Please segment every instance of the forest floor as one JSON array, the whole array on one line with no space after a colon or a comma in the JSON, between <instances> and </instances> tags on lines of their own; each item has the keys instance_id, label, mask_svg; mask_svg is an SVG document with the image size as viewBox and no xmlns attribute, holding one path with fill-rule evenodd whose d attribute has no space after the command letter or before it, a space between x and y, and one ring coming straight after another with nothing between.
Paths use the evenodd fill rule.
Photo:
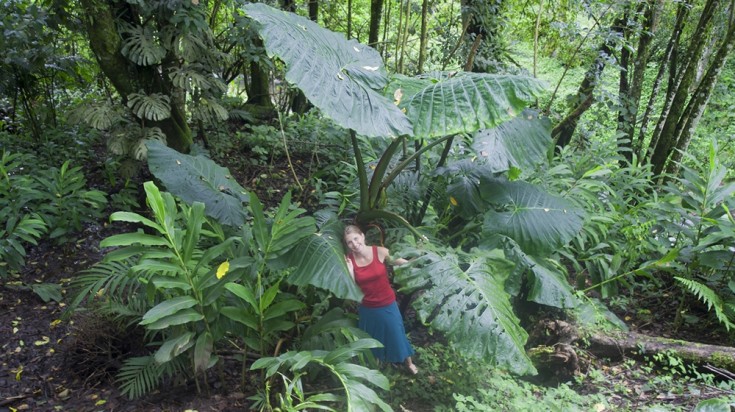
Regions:
<instances>
[{"instance_id":1,"label":"forest floor","mask_svg":"<svg viewBox=\"0 0 735 412\"><path fill-rule=\"evenodd\" d=\"M76 315L70 318L64 317L65 303L45 302L35 293L23 285L50 283L61 284L63 301L68 303L70 282L77 274L102 258L99 244L102 239L128 229L120 226L102 223L88 226L80 233L76 241L60 245L47 241L29 249L26 269L0 286L0 411L247 411L251 402L247 398L255 393L255 387L237 391L240 365L226 364L226 383L216 380L209 394L198 394L193 385L181 385L132 401L122 396L114 381L115 373L131 349L129 336L121 336L109 325L96 324L93 316ZM588 359L589 365L568 383L579 394L603 394L610 406L607 410L638 410L656 406L666 410L690 410L699 400L729 394L711 384L695 383L684 376L678 377L658 360L628 360L612 363L603 359ZM728 338L703 324L694 322L675 334L671 330L668 320L676 305L666 301L667 293L664 289L656 300L652 294L629 296L617 307L618 315L638 332L717 344L729 344ZM428 345L432 339L416 320L409 320L407 326L416 346ZM401 384L432 388L443 383L427 372L414 378L401 380ZM428 411L433 409L429 404L402 402L400 408L405 411ZM284 181L262 187L288 187Z\"/></svg>"}]
</instances>

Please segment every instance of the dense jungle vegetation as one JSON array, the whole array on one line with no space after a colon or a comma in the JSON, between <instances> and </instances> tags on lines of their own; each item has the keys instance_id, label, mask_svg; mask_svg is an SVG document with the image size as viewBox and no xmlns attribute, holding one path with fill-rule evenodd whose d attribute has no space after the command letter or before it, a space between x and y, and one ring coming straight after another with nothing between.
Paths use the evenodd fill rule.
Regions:
<instances>
[{"instance_id":1,"label":"dense jungle vegetation","mask_svg":"<svg viewBox=\"0 0 735 412\"><path fill-rule=\"evenodd\" d=\"M2 0L0 58L0 410L234 410L291 411L677 410L730 411L735 404L735 268L734 93L735 0L285 0L250 3L233 0ZM357 328L356 306L362 295L348 274L341 238L345 223L362 225L371 241L411 261L391 274L421 374L414 376L374 360L369 349L379 344Z\"/></svg>"}]
</instances>

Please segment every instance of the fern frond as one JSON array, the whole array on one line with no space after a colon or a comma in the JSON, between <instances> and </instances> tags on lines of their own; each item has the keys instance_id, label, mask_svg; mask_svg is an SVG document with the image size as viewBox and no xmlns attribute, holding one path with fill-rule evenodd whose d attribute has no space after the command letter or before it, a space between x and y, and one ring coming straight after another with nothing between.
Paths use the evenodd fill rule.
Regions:
<instances>
[{"instance_id":1,"label":"fern frond","mask_svg":"<svg viewBox=\"0 0 735 412\"><path fill-rule=\"evenodd\" d=\"M138 93L133 93L128 96L128 106L138 118L159 121L170 117L170 97L167 95L155 93L149 95Z\"/></svg>"},{"instance_id":2,"label":"fern frond","mask_svg":"<svg viewBox=\"0 0 735 412\"><path fill-rule=\"evenodd\" d=\"M121 31L124 35L121 53L126 57L138 65L147 66L160 63L166 54L166 50L159 42L159 35L149 26L144 27L127 24L121 27Z\"/></svg>"},{"instance_id":3,"label":"fern frond","mask_svg":"<svg viewBox=\"0 0 735 412\"><path fill-rule=\"evenodd\" d=\"M708 310L712 311L713 308L718 321L724 325L728 331L731 327L735 326L728 317L725 311L725 306L722 299L714 290L703 284L694 280L680 277L675 277L676 280L684 286L686 290L693 294L701 301L707 305Z\"/></svg>"}]
</instances>

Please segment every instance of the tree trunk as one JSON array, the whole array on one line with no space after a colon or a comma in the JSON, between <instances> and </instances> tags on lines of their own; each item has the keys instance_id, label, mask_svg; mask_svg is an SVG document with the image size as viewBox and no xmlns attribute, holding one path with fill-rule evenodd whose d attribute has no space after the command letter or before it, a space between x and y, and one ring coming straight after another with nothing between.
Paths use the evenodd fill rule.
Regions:
<instances>
[{"instance_id":1,"label":"tree trunk","mask_svg":"<svg viewBox=\"0 0 735 412\"><path fill-rule=\"evenodd\" d=\"M579 121L581 117L591 106L594 101L593 92L606 65L607 60L612 52L612 47L611 40L607 40L600 46L597 57L593 63L592 67L587 71L575 97L577 104L564 119L552 131L552 138L556 140L556 146L563 148L570 143ZM617 19L614 28L619 30L623 22L623 19ZM615 36L608 36L611 38Z\"/></svg>"},{"instance_id":2,"label":"tree trunk","mask_svg":"<svg viewBox=\"0 0 735 412\"><path fill-rule=\"evenodd\" d=\"M371 0L370 16L369 29L368 41L368 45L374 48L377 48L378 39L380 31L380 24L382 17L384 0Z\"/></svg>"},{"instance_id":3,"label":"tree trunk","mask_svg":"<svg viewBox=\"0 0 735 412\"><path fill-rule=\"evenodd\" d=\"M423 0L422 5L421 29L420 36L420 44L418 65L417 69L417 73L424 73L424 66L426 59L427 36L428 24L428 0Z\"/></svg>"},{"instance_id":4,"label":"tree trunk","mask_svg":"<svg viewBox=\"0 0 735 412\"><path fill-rule=\"evenodd\" d=\"M112 84L125 102L130 94L143 90L148 93L157 92L167 94L173 89L169 78L150 67L137 66L121 54L122 41L117 29L116 16L124 15L125 6L119 3L96 0L82 0L81 5L86 16L85 25L90 42L90 46L99 64L102 71ZM157 122L147 122L140 118L141 123L160 127L162 131L166 134L168 145L176 150L184 153L188 152L192 142L192 135L185 116L185 109L179 100L172 96L171 103L171 117Z\"/></svg>"},{"instance_id":5,"label":"tree trunk","mask_svg":"<svg viewBox=\"0 0 735 412\"><path fill-rule=\"evenodd\" d=\"M683 126L686 121L683 117L694 81L697 73L697 67L704 54L704 47L707 34L712 28L712 18L721 0L709 0L704 8L697 27L688 48L689 53L685 57L683 73L675 87L675 93L667 115L661 119L660 134L656 140L657 144L652 153L650 162L653 166L654 175L660 175L664 170L668 159L675 148L682 130Z\"/></svg>"},{"instance_id":6,"label":"tree trunk","mask_svg":"<svg viewBox=\"0 0 735 412\"><path fill-rule=\"evenodd\" d=\"M347 28L346 37L348 40L352 38L352 20L353 4L353 0L348 0L347 7Z\"/></svg>"},{"instance_id":7,"label":"tree trunk","mask_svg":"<svg viewBox=\"0 0 735 412\"><path fill-rule=\"evenodd\" d=\"M644 150L646 137L648 130L648 125L651 119L651 114L654 108L666 70L667 66L672 66L668 63L673 60L674 51L678 44L689 8L686 3L680 3L677 10L676 21L673 30L662 59L663 63L659 64L659 70L653 84L651 93L643 117L642 117L637 139L634 145L634 150L642 160L646 158L648 151ZM656 146L655 136L659 135L653 132L650 144L652 148ZM668 103L670 99L665 99ZM664 110L666 110L667 103Z\"/></svg>"},{"instance_id":8,"label":"tree trunk","mask_svg":"<svg viewBox=\"0 0 735 412\"><path fill-rule=\"evenodd\" d=\"M318 22L319 6L319 0L308 0L308 11L309 19L315 22Z\"/></svg>"},{"instance_id":9,"label":"tree trunk","mask_svg":"<svg viewBox=\"0 0 735 412\"><path fill-rule=\"evenodd\" d=\"M679 168L679 163L690 142L694 132L703 113L722 70L727 60L735 45L735 29L731 23L726 36L705 75L691 99L684 115L686 122L681 130L681 134L678 140L667 167L667 173L673 175L677 173Z\"/></svg>"},{"instance_id":10,"label":"tree trunk","mask_svg":"<svg viewBox=\"0 0 735 412\"><path fill-rule=\"evenodd\" d=\"M628 140L625 147L621 148L624 156L628 162L632 162L634 150L634 133L645 75L645 71L651 55L651 45L654 33L657 31L664 0L649 0L645 5L646 9L640 33L639 40L632 71L630 86L625 92L620 94L623 109L619 118L618 129L619 135L627 136ZM627 72L621 72L621 78L627 76Z\"/></svg>"},{"instance_id":11,"label":"tree trunk","mask_svg":"<svg viewBox=\"0 0 735 412\"><path fill-rule=\"evenodd\" d=\"M471 71L485 73L496 71L493 65L502 61L502 52L504 48L503 38L499 33L502 26L502 11L504 4L504 0L489 1L485 0L462 0L462 22L468 24L467 32L468 36L467 40L470 44L475 46L475 55L481 58L472 57L473 65ZM480 42L476 42L478 38L482 38Z\"/></svg>"}]
</instances>

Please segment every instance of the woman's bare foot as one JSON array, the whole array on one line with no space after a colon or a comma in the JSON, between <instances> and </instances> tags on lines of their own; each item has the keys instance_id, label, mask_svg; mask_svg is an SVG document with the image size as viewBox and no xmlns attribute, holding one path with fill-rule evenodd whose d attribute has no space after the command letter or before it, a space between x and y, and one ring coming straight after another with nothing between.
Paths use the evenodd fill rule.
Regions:
<instances>
[{"instance_id":1,"label":"woman's bare foot","mask_svg":"<svg viewBox=\"0 0 735 412\"><path fill-rule=\"evenodd\" d=\"M418 374L419 370L418 369L413 363L411 358L410 357L406 359L405 364L409 372L413 375L414 375Z\"/></svg>"}]
</instances>

